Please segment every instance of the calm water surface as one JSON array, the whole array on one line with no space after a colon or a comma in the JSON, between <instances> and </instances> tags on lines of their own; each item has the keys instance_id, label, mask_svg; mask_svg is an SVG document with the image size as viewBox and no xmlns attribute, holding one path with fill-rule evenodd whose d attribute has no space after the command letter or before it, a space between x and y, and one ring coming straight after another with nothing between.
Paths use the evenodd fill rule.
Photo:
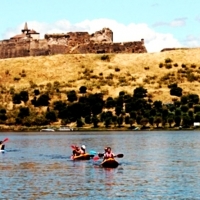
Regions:
<instances>
[{"instance_id":1,"label":"calm water surface","mask_svg":"<svg viewBox=\"0 0 200 200\"><path fill-rule=\"evenodd\" d=\"M192 132L150 132L117 132L65 133L54 135L46 133L12 133L0 133L0 139L9 138L9 142L6 145L7 153L0 153L0 199L82 199L150 199L200 199L200 132L190 131ZM115 154L124 153L124 158L117 158L120 163L119 168L113 169L106 169L99 167L101 160L95 162L92 160L75 162L70 160L71 150L70 146L74 144L80 145L85 144L88 150L94 150L101 153L105 146L111 146Z\"/></svg>"}]
</instances>

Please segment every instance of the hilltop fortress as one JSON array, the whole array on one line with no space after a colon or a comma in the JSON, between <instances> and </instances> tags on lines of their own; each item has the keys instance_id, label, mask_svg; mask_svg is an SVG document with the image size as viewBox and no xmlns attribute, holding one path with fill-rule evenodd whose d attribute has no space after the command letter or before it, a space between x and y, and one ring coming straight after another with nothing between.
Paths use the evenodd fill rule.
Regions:
<instances>
[{"instance_id":1,"label":"hilltop fortress","mask_svg":"<svg viewBox=\"0 0 200 200\"><path fill-rule=\"evenodd\" d=\"M144 44L144 39L141 39L141 41L125 42L117 43L113 43L113 32L109 28L105 28L90 35L88 32L71 32L60 34L45 34L44 39L40 39L40 34L34 30L28 29L27 23L25 23L24 29L21 30L21 34L14 36L9 39L0 41L0 59L9 58L31 56L51 55L58 54L74 54L97 53L146 53L147 51Z\"/></svg>"}]
</instances>

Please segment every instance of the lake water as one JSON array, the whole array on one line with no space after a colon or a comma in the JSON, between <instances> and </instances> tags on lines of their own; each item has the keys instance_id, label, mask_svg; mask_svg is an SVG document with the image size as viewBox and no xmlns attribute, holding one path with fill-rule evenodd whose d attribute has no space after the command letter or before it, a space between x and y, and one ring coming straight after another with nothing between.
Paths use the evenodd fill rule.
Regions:
<instances>
[{"instance_id":1,"label":"lake water","mask_svg":"<svg viewBox=\"0 0 200 200\"><path fill-rule=\"evenodd\" d=\"M145 132L139 131L133 132L79 132L61 133L55 135L47 133L0 133L0 139L9 138L9 142L6 143L7 153L0 153L0 199L31 199L80 199L98 200L107 199L200 199L200 132L196 131L166 131L160 132L149 131ZM111 146L115 154L121 153L125 154L123 158L118 158L120 165L115 169L106 169L99 167L101 160L95 161L91 160L87 161L70 161L71 150L70 145L78 145L85 144L88 151L93 150L98 152L102 152L105 146Z\"/></svg>"}]
</instances>

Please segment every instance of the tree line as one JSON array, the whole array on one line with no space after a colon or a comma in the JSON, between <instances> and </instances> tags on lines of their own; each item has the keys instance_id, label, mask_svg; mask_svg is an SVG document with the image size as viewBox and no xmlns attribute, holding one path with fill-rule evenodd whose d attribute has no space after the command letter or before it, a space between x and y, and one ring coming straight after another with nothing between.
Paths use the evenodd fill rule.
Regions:
<instances>
[{"instance_id":1,"label":"tree line","mask_svg":"<svg viewBox=\"0 0 200 200\"><path fill-rule=\"evenodd\" d=\"M23 91L13 94L12 99L13 104L21 104L22 100L24 102L24 106L19 106L18 110L11 114L3 107L0 108L0 124L32 126L36 126L49 125L59 120L65 125L75 122L77 127L82 127L86 124L90 124L97 128L101 122L107 128L111 126L120 127L125 124L132 128L138 125L145 129L150 126L159 127L177 127L182 126L186 128L192 127L194 122L200 122L200 111L199 96L195 94L182 95L182 89L176 84L170 84L169 89L170 95L180 97L176 101L166 104L159 100L153 101L148 97L148 91L143 87L138 87L133 90L133 94L128 94L122 90L117 97L109 97L105 100L102 93L88 94L86 86L80 86L78 93L74 90L66 92L66 100L57 100L52 102L48 92L42 93L37 89L34 90L34 95L31 100L28 91ZM36 112L33 108L37 107L46 107L46 112ZM9 120L11 115L13 120Z\"/></svg>"}]
</instances>

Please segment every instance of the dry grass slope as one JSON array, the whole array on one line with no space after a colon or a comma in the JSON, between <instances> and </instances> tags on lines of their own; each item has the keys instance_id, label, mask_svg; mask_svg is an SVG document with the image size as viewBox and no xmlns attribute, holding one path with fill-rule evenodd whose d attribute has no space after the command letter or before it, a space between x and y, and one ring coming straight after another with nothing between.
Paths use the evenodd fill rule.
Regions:
<instances>
[{"instance_id":1,"label":"dry grass slope","mask_svg":"<svg viewBox=\"0 0 200 200\"><path fill-rule=\"evenodd\" d=\"M59 90L62 91L76 90L77 92L82 85L86 86L89 93L102 92L105 98L109 96L116 97L120 91L125 91L130 94L132 94L134 89L139 86L142 86L148 90L148 94L152 97L152 100L160 100L164 102L171 102L173 97L169 93L168 85L176 82L183 90L184 94L194 93L199 95L200 82L200 49L191 49L189 50L178 50L155 53L133 54L109 54L109 60L102 60L100 54L85 54L61 55L34 57L28 57L0 60L0 85L1 91L9 91L14 88L15 91L28 90L38 88L41 90L51 86L52 85L59 85ZM62 98L67 98L64 94Z\"/></svg>"}]
</instances>

